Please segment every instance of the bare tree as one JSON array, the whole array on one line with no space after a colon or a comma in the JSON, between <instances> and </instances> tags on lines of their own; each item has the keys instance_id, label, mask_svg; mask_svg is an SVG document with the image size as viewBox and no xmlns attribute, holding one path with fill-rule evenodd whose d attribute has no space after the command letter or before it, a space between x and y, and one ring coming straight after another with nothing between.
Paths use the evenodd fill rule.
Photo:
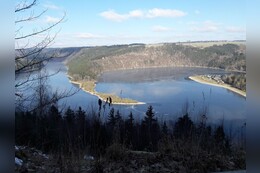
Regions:
<instances>
[{"instance_id":1,"label":"bare tree","mask_svg":"<svg viewBox=\"0 0 260 173\"><path fill-rule=\"evenodd\" d=\"M15 74L17 78L21 73L31 74L31 72L40 70L43 66L45 61L46 62L56 56L55 54L49 55L44 54L43 50L49 46L54 40L57 34L56 32L52 37L49 32L56 26L62 22L65 18L65 12L62 18L58 21L47 26L42 28L34 28L32 32L27 33L22 29L31 22L36 20L40 20L43 15L47 12L47 9L42 11L38 14L34 14L33 8L37 5L37 0L33 0L33 1L29 3L26 1L19 2L16 6L15 10L16 18L15 24L16 28L15 35L15 44L16 48L15 55ZM28 76L26 80L16 83L15 87L19 87L32 80ZM32 43L35 36L39 36L43 38L40 42Z\"/></svg>"},{"instance_id":2,"label":"bare tree","mask_svg":"<svg viewBox=\"0 0 260 173\"><path fill-rule=\"evenodd\" d=\"M47 13L48 9L43 9L39 12L34 12L39 10L35 8L38 4L37 0L26 1L28 0L21 0L16 4L15 11L16 20L15 21L15 25L16 29L15 34L15 85L16 92L15 90L16 101L20 101L19 103L26 101L33 101L32 95L30 96L25 96L23 93L29 88L35 87L41 90L37 90L40 96L38 100L40 104L33 108L33 110L40 108L38 107L45 108L43 107L49 104L52 104L65 97L75 94L79 90L72 90L59 92L55 92L47 99L42 100L44 95L42 92L45 84L44 80L52 75L56 74L59 70L54 74L42 73L41 72L44 67L48 61L58 56L57 55L54 50L54 52L50 54L45 51L54 41L59 31L52 31L60 24L65 21L65 11L62 17L58 20L50 24L46 24L46 26L39 26L35 24L28 32L27 26L31 26L33 22L37 22L42 21L43 15ZM40 72L38 76L36 72ZM40 39L41 37L40 41L36 41Z\"/></svg>"}]
</instances>

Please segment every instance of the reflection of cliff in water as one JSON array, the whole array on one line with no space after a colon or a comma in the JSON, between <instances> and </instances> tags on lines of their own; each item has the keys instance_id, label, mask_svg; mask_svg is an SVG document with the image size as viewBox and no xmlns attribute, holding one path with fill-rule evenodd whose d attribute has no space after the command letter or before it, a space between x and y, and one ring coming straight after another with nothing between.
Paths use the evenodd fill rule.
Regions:
<instances>
[{"instance_id":1,"label":"reflection of cliff in water","mask_svg":"<svg viewBox=\"0 0 260 173\"><path fill-rule=\"evenodd\" d=\"M121 82L132 83L150 81L156 81L161 80L172 79L179 80L187 77L193 75L214 74L221 74L230 73L228 72L223 70L217 69L201 68L189 67L163 67L161 68L150 68L142 69L122 70L112 71L103 73L98 79L99 82Z\"/></svg>"}]
</instances>

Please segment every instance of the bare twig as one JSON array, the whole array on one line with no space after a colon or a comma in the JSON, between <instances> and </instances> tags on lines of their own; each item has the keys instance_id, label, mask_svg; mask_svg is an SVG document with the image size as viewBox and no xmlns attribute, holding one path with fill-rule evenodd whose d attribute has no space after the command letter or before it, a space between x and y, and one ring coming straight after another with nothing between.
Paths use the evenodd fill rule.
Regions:
<instances>
[{"instance_id":1,"label":"bare twig","mask_svg":"<svg viewBox=\"0 0 260 173\"><path fill-rule=\"evenodd\" d=\"M29 4L26 4L24 1L23 6L21 3L17 5L16 10L15 8L15 12L20 12L31 8L36 5L37 0L32 0L34 1Z\"/></svg>"}]
</instances>

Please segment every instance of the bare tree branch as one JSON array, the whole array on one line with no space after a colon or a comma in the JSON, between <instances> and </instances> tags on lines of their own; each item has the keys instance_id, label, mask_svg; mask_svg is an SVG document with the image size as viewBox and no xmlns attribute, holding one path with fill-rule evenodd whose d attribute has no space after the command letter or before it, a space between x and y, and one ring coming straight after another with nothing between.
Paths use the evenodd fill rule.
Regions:
<instances>
[{"instance_id":1,"label":"bare tree branch","mask_svg":"<svg viewBox=\"0 0 260 173\"><path fill-rule=\"evenodd\" d=\"M45 12L46 14L47 9L43 11L39 14L35 16L34 15L30 15L29 17L18 20L15 21L15 24L23 22L31 21L37 19L43 15Z\"/></svg>"},{"instance_id":2,"label":"bare tree branch","mask_svg":"<svg viewBox=\"0 0 260 173\"><path fill-rule=\"evenodd\" d=\"M30 78L28 76L27 80L23 81L19 83L19 82L14 86L17 87L24 85L26 83L35 81L43 79L47 77L50 77L55 75L59 73L60 71L60 69L57 70L57 71L51 74L49 74L45 76Z\"/></svg>"},{"instance_id":3,"label":"bare tree branch","mask_svg":"<svg viewBox=\"0 0 260 173\"><path fill-rule=\"evenodd\" d=\"M59 69L56 73L50 74L46 73L42 74L42 67L50 60L56 56L56 52L50 53L44 53L44 50L53 43L59 31L52 35L49 32L59 24L64 21L66 14L65 12L64 15L56 22L46 27L44 27L39 30L32 30L32 32L22 35L23 26L19 26L15 34L16 45L19 46L16 50L15 61L16 66L15 73L17 78L16 82L15 87L17 91L15 94L20 105L22 109L25 102L31 102L27 110L35 111L36 110L42 113L46 107L57 102L62 99L73 95L81 89L76 89L76 90L72 88L69 90L50 92L45 81L50 77L58 73ZM32 12L29 17L19 17L15 22L15 24L19 24L26 25L26 23L31 21L40 19L48 10L43 10L42 12L36 15ZM15 9L15 13L20 15L20 12L26 12L31 10L36 4L38 0L34 0L28 4L26 1L17 5ZM21 88L35 90L34 94L24 96L22 92L19 92ZM36 36L40 36L44 35L43 39L39 42L32 45L29 40L33 40ZM27 40L27 44L20 47L19 43L26 40ZM21 79L18 77L22 74L26 74L25 78ZM35 76L35 72L39 72L39 76Z\"/></svg>"},{"instance_id":4,"label":"bare tree branch","mask_svg":"<svg viewBox=\"0 0 260 173\"><path fill-rule=\"evenodd\" d=\"M24 1L23 5L19 4L17 6L15 10L15 12L18 12L23 11L29 9L35 5L36 5L36 1L38 0L35 0L29 4L26 4Z\"/></svg>"},{"instance_id":5,"label":"bare tree branch","mask_svg":"<svg viewBox=\"0 0 260 173\"><path fill-rule=\"evenodd\" d=\"M46 28L41 29L43 30L32 32L34 33L32 33L22 36L14 38L17 40L27 38L33 36L38 35L47 31L48 31L60 23L65 19L65 14L59 21L53 24Z\"/></svg>"},{"instance_id":6,"label":"bare tree branch","mask_svg":"<svg viewBox=\"0 0 260 173\"><path fill-rule=\"evenodd\" d=\"M15 56L17 57L15 59L17 63L21 62L20 59L25 60L25 59L27 60L26 63L28 64L24 64L20 67L17 67L15 71L15 74L17 74L26 69L27 69L27 72L32 71L34 71L35 67L33 66L38 65L55 57L54 53L52 56L46 57L43 55L41 55L42 51L46 48L47 48L48 45L53 42L53 41L56 37L56 34L55 36L51 38L47 37L41 42L32 49L32 51L26 52L26 50L22 49L17 50L23 55L19 56ZM31 69L28 69L29 68Z\"/></svg>"}]
</instances>

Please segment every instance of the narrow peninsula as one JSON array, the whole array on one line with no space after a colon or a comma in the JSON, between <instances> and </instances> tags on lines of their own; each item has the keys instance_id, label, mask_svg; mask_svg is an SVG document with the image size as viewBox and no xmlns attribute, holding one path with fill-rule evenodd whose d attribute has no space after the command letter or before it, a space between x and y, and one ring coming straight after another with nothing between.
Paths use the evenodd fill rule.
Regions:
<instances>
[{"instance_id":1,"label":"narrow peninsula","mask_svg":"<svg viewBox=\"0 0 260 173\"><path fill-rule=\"evenodd\" d=\"M134 105L145 104L144 102L140 102L129 98L122 98L112 93L102 93L98 92L95 90L96 84L97 81L93 80L75 81L71 78L73 77L68 76L71 83L78 85L82 90L88 93L96 96L103 101L106 102L107 98L110 97L111 97L112 101L112 104L123 105Z\"/></svg>"},{"instance_id":2,"label":"narrow peninsula","mask_svg":"<svg viewBox=\"0 0 260 173\"><path fill-rule=\"evenodd\" d=\"M190 76L189 79L190 79L197 82L204 84L212 85L214 86L221 87L225 88L229 90L245 97L246 97L246 92L231 86L227 84L222 81L218 81L211 78L207 77L207 75L198 75L196 76Z\"/></svg>"}]
</instances>

